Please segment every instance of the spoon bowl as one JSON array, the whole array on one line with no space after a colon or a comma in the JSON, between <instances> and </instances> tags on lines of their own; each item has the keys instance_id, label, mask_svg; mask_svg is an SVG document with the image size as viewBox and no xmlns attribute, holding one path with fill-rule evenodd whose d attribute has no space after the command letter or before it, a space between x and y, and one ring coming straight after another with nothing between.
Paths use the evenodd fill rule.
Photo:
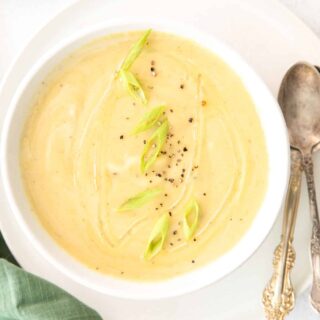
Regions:
<instances>
[{"instance_id":1,"label":"spoon bowl","mask_svg":"<svg viewBox=\"0 0 320 320\"><path fill-rule=\"evenodd\" d=\"M284 115L288 129L291 147L297 149L303 153L310 153L316 144L317 145L320 141L320 75L317 68L307 63L298 63L289 69L284 79L280 88L278 100Z\"/></svg>"}]
</instances>

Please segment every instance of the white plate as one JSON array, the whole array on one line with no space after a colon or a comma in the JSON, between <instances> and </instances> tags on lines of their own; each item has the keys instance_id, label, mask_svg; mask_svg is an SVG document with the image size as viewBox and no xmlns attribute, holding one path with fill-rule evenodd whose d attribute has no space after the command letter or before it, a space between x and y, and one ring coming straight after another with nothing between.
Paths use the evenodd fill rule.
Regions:
<instances>
[{"instance_id":1,"label":"white plate","mask_svg":"<svg viewBox=\"0 0 320 320\"><path fill-rule=\"evenodd\" d=\"M242 55L256 70L265 81L275 95L282 77L286 69L297 60L307 60L313 63L320 63L320 43L313 33L290 13L275 1L255 0L226 0L222 1L206 0L189 1L181 0L163 0L159 1L145 0L126 0L110 1L92 0L90 1L79 1L60 14L45 26L32 40L15 62L4 81L0 97L0 121L17 85L28 68L57 41L76 32L80 28L115 17L134 16L164 16L189 23L212 33L227 43ZM250 260L226 278L211 286L191 294L176 298L152 302L139 302L112 298L89 290L69 280L40 257L22 235L7 206L6 201L0 192L0 213L1 229L11 249L24 268L57 284L100 312L105 319L125 319L129 320L140 319L152 320L157 319L207 319L230 320L235 318L240 320L263 319L263 311L260 304L262 290L271 273L272 248L279 242L280 223L279 219L266 241ZM293 273L293 282L298 291L305 287L309 280L310 267L307 248L310 234L310 227L305 186L304 185L297 227L295 245L297 252L297 263ZM42 43L42 51L36 51L32 49L35 43ZM319 156L316 160L316 167L320 166Z\"/></svg>"}]
</instances>

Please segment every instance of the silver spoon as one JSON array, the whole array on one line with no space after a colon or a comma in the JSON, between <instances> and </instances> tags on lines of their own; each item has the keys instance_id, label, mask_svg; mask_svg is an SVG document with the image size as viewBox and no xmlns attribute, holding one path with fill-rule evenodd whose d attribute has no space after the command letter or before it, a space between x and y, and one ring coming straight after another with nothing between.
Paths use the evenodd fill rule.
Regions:
<instances>
[{"instance_id":1,"label":"silver spoon","mask_svg":"<svg viewBox=\"0 0 320 320\"><path fill-rule=\"evenodd\" d=\"M282 227L281 241L274 251L273 266L274 271L272 277L263 291L263 295L262 299L267 319L270 320L283 320L294 307L295 301L294 290L290 278L290 274L295 262L295 252L293 246L293 241L295 225L301 189L302 165L302 156L300 152L292 148L290 149L291 160L291 165L290 178L285 202ZM285 87L286 79L284 79L281 88ZM281 100L281 105L283 108L283 105Z\"/></svg>"},{"instance_id":2,"label":"silver spoon","mask_svg":"<svg viewBox=\"0 0 320 320\"><path fill-rule=\"evenodd\" d=\"M310 209L313 222L311 245L311 251L313 270L313 283L311 293L311 302L315 309L320 313L320 235L319 218L316 201L313 173L312 153L320 147L320 77L317 70L314 66L304 63L298 63L290 68L283 79L280 89L278 99L288 127L291 149L291 171L284 211L281 241L274 253L274 273L263 293L263 302L268 320L282 320L293 309L295 301L293 287L290 278L290 273L295 261L295 252L292 245L298 204L300 194L302 170L306 172L310 205Z\"/></svg>"},{"instance_id":3,"label":"silver spoon","mask_svg":"<svg viewBox=\"0 0 320 320\"><path fill-rule=\"evenodd\" d=\"M278 98L285 118L289 133L291 148L297 150L301 153L303 169L306 175L309 198L309 203L313 226L312 228L311 249L311 254L313 273L313 281L310 295L312 306L320 313L320 227L313 172L313 166L312 153L316 151L319 146L320 138L320 76L316 67L306 63L298 63L291 67L285 76L280 89Z\"/></svg>"}]
</instances>

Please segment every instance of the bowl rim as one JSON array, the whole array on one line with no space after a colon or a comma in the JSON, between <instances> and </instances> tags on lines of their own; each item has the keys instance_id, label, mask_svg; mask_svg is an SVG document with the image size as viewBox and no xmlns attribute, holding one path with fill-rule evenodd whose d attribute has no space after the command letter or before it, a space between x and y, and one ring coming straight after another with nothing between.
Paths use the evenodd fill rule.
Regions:
<instances>
[{"instance_id":1,"label":"bowl rim","mask_svg":"<svg viewBox=\"0 0 320 320\"><path fill-rule=\"evenodd\" d=\"M224 44L214 36L197 28L188 26L184 23L177 23L163 19L150 21L129 19L114 19L107 22L97 24L76 33L60 42L44 54L29 70L18 87L11 102L5 117L1 138L1 173L5 194L14 217L31 243L42 256L54 267L76 282L96 291L122 298L139 299L147 300L172 297L192 292L220 280L243 264L261 245L271 230L280 210L287 186L289 170L289 146L286 126L280 109L276 101L264 83L251 67L234 51ZM234 247L216 260L187 273L159 282L137 282L129 280L123 280L100 274L98 278L103 278L122 285L120 289L107 286L91 279L86 273L96 273L74 258L65 253L70 259L75 260L73 265L67 266L56 258L32 231L18 205L18 201L13 194L14 187L11 182L9 166L8 149L9 132L17 109L18 103L31 81L44 66L60 52L64 52L74 44L81 42L78 47L100 36L128 30L141 30L151 26L155 30L168 32L192 40L216 54L229 66L236 72L245 85L251 98L255 100L252 93L244 82L245 75L241 72L246 72L269 101L280 137L278 143L283 147L283 154L279 158L278 173L283 174L278 177L278 182L276 186L278 194L274 194L275 198L269 220L264 221L264 228L258 233L249 232L253 228L262 208L266 207L266 195L251 226ZM210 275L211 265L216 265L220 262L222 269L220 265L220 274L215 276ZM52 238L51 240L60 251L65 251ZM257 113L261 122L265 121L257 109L256 100L255 102ZM243 239L252 238L255 242L246 241L245 247ZM131 290L123 290L126 284ZM225 259L227 256L234 256L233 259ZM270 188L270 181L268 181L267 192ZM232 61L239 67L235 69ZM267 147L269 157L271 148ZM222 52L228 57L222 56ZM70 267L76 267L76 271ZM265 128L262 129L266 135ZM270 180L270 171L268 176Z\"/></svg>"}]
</instances>

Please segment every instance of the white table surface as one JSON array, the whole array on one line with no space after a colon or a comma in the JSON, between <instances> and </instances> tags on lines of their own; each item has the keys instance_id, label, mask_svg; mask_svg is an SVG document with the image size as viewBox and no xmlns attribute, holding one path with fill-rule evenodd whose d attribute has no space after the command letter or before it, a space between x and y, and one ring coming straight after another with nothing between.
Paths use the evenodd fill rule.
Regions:
<instances>
[{"instance_id":1,"label":"white table surface","mask_svg":"<svg viewBox=\"0 0 320 320\"><path fill-rule=\"evenodd\" d=\"M0 0L0 81L15 55L23 48L33 34L52 17L53 17L63 9L77 0ZM320 37L320 0L278 0L295 13L301 19ZM290 320L315 320L319 318L309 306L308 297L308 292L306 292L298 298L296 308L287 319Z\"/></svg>"}]
</instances>

